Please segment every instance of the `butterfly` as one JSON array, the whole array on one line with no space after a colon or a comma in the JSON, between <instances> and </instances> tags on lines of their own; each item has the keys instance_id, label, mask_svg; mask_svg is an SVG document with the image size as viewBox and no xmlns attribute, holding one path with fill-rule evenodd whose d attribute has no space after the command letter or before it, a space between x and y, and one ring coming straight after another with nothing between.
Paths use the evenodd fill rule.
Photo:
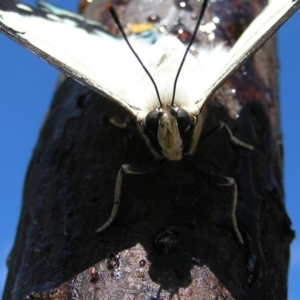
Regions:
<instances>
[{"instance_id":1,"label":"butterfly","mask_svg":"<svg viewBox=\"0 0 300 300\"><path fill-rule=\"evenodd\" d=\"M207 103L215 91L248 60L268 39L300 6L300 1L284 0L280 1L272 0L268 5L250 25L230 50L222 45L217 45L209 50L196 47L187 52L187 46L168 32L155 32L149 37L140 29L141 33L128 35L128 41L136 53L145 68L141 67L139 60L133 55L124 39L116 38L109 33L109 29L94 21L88 20L78 15L57 8L45 1L38 1L38 9L19 3L15 5L7 0L0 4L0 31L6 35L76 80L124 107L140 125L141 132L156 157L171 160L181 160L183 156L193 154L202 135L203 123L207 115ZM120 202L122 178L124 173L140 174L155 170L157 166L143 167L128 165L122 165L117 177L113 210L110 218L97 232L105 230L115 218ZM225 177L223 184L233 186L234 190L232 209L232 222L238 238L242 243L242 238L237 225L235 214L237 198L237 187L233 179ZM250 150L252 146L242 142L234 137L229 127L222 122L219 126L225 128L232 142ZM89 44L89 54L83 53L80 44ZM179 68L185 52L186 56L181 69Z\"/></svg>"}]
</instances>

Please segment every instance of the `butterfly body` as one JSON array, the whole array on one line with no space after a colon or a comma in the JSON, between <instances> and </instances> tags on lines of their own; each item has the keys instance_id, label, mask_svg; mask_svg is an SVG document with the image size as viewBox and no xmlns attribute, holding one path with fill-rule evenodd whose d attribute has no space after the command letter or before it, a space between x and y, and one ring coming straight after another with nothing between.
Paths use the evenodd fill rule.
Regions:
<instances>
[{"instance_id":1,"label":"butterfly body","mask_svg":"<svg viewBox=\"0 0 300 300\"><path fill-rule=\"evenodd\" d=\"M195 151L202 129L203 117L204 113L200 112L202 105L206 99L201 99L201 90L204 91L213 79L213 75L217 68L220 68L225 60L228 50L221 44L213 48L207 48L199 49L196 54L188 53L183 69L178 80L176 92L174 100L175 105L171 105L172 101L174 81L186 47L175 37L171 35L166 35L149 47L147 53L138 53L142 59L143 63L156 82L161 102L161 107L156 92L151 81L142 68L138 68L133 76L127 78L129 79L124 86L124 90L127 100L142 108L136 116L138 122L142 125L144 135L157 152L164 157L170 160L180 160L186 154L190 154ZM152 129L147 131L147 123L146 121L148 113L156 110L157 118L157 125L155 130ZM188 123L184 129L180 123L182 119ZM181 115L179 119L177 118L178 110ZM182 111L187 112L183 119Z\"/></svg>"}]
</instances>

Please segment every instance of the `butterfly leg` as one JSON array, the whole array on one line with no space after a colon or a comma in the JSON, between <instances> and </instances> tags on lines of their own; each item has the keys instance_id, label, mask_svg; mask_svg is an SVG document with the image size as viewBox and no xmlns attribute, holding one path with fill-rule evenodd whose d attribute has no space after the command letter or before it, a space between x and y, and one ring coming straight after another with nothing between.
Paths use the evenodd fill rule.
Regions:
<instances>
[{"instance_id":1,"label":"butterfly leg","mask_svg":"<svg viewBox=\"0 0 300 300\"><path fill-rule=\"evenodd\" d=\"M235 178L219 176L209 173L198 168L197 169L198 171L204 179L214 184L222 186L232 186L233 188L232 202L230 216L234 230L239 241L243 244L244 244L244 242L241 234L238 227L237 222L236 215L237 197L238 193L237 189L237 185L234 179Z\"/></svg>"},{"instance_id":2,"label":"butterfly leg","mask_svg":"<svg viewBox=\"0 0 300 300\"><path fill-rule=\"evenodd\" d=\"M253 146L244 142L240 140L234 136L231 130L228 126L228 125L220 121L220 129L223 128L227 131L228 134L231 141L235 144L242 147L247 149L249 150L253 150L254 148Z\"/></svg>"},{"instance_id":3,"label":"butterfly leg","mask_svg":"<svg viewBox=\"0 0 300 300\"><path fill-rule=\"evenodd\" d=\"M157 163L152 165L144 166L139 166L127 164L122 165L118 173L115 188L114 202L112 211L110 216L107 222L95 231L99 233L107 229L115 219L117 214L120 203L120 200L122 184L124 174L144 174L157 170L158 168L161 164L160 162Z\"/></svg>"},{"instance_id":4,"label":"butterfly leg","mask_svg":"<svg viewBox=\"0 0 300 300\"><path fill-rule=\"evenodd\" d=\"M221 177L218 179L221 179L221 182L219 182L219 185L230 186L234 187L233 188L232 203L230 215L233 227L238 239L240 242L240 243L244 244L244 242L241 234L238 227L237 222L236 215L237 197L237 185L234 179L235 178L227 177Z\"/></svg>"},{"instance_id":5,"label":"butterfly leg","mask_svg":"<svg viewBox=\"0 0 300 300\"><path fill-rule=\"evenodd\" d=\"M121 119L117 117L119 116L114 116L109 119L109 122L113 125L118 128L123 129L127 128L128 124L128 120L126 117L125 120L121 120Z\"/></svg>"},{"instance_id":6,"label":"butterfly leg","mask_svg":"<svg viewBox=\"0 0 300 300\"><path fill-rule=\"evenodd\" d=\"M253 150L254 148L253 146L249 144L242 141L234 136L231 130L228 126L228 125L221 121L220 121L218 126L217 126L212 129L207 133L203 136L201 138L201 143L203 143L221 129L224 128L228 134L230 139L235 145L245 148L249 150Z\"/></svg>"}]
</instances>

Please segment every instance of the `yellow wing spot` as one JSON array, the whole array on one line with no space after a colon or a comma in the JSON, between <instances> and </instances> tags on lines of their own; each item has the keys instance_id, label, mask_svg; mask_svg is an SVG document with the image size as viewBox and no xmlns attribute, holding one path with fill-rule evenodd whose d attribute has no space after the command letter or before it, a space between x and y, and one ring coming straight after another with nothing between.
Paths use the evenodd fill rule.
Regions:
<instances>
[{"instance_id":1,"label":"yellow wing spot","mask_svg":"<svg viewBox=\"0 0 300 300\"><path fill-rule=\"evenodd\" d=\"M131 34L131 33L135 34L139 34L144 32L147 31L151 31L155 29L155 26L153 24L149 23L138 23L136 24L132 24L125 30L126 34Z\"/></svg>"}]
</instances>

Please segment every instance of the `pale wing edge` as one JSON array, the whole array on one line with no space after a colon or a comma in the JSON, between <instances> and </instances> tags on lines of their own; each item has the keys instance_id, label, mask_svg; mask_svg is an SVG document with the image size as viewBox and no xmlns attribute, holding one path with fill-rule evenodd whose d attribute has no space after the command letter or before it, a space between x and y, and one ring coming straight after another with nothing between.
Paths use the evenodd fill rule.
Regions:
<instances>
[{"instance_id":1,"label":"pale wing edge","mask_svg":"<svg viewBox=\"0 0 300 300\"><path fill-rule=\"evenodd\" d=\"M92 90L105 97L115 102L124 108L135 117L140 110L141 109L132 105L116 90L111 89L109 90L107 89L104 91L102 86L97 82L95 80L71 67L70 65L56 58L48 53L44 51L20 36L14 29L5 25L0 18L0 32L1 32L10 39L14 41L40 58L44 60L57 69L66 75L72 78L78 82L88 87ZM68 59L71 60L70 56Z\"/></svg>"},{"instance_id":2,"label":"pale wing edge","mask_svg":"<svg viewBox=\"0 0 300 300\"><path fill-rule=\"evenodd\" d=\"M291 0L272 0L248 27L236 43L228 53L228 58L221 69L202 96L200 100L195 103L200 111L203 108L205 103L219 87L243 65L246 61L251 56L262 47L263 44L267 42L270 37L279 29L282 24L290 18L300 7L300 0L293 1Z\"/></svg>"}]
</instances>

